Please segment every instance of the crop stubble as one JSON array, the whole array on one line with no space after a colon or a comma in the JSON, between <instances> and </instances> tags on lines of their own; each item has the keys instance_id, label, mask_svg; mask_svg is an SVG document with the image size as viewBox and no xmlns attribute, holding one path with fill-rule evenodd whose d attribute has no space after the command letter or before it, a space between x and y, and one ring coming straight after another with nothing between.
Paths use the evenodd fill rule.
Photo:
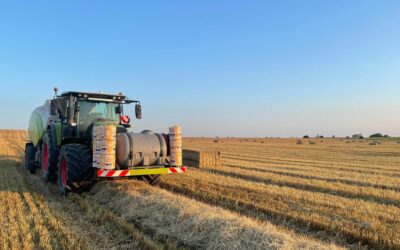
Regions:
<instances>
[{"instance_id":1,"label":"crop stubble","mask_svg":"<svg viewBox=\"0 0 400 250\"><path fill-rule=\"evenodd\" d=\"M399 237L400 199L399 193L400 183L397 178L400 159L400 145L393 142L385 142L381 145L371 146L367 143L346 143L339 140L325 140L314 145L295 145L295 140L283 139L263 139L263 143L251 140L242 142L238 139L224 139L222 143L213 143L213 139L187 138L184 147L190 149L220 150L223 155L222 166L191 169L186 175L164 177L160 188L150 187L141 182L130 180L120 180L112 182L100 182L88 193L79 195L73 194L65 198L58 196L54 186L43 183L38 174L31 176L20 166L26 132L11 131L0 131L0 248L53 249L64 248L99 249L122 248L163 249L186 248L210 249L223 248L321 249L370 247L379 248L398 248L400 243Z\"/></svg>"}]
</instances>

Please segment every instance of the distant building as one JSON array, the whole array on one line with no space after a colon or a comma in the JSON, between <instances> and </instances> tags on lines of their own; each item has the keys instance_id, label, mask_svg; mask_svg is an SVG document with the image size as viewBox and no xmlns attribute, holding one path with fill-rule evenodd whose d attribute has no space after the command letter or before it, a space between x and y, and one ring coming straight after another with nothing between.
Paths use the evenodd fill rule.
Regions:
<instances>
[{"instance_id":1,"label":"distant building","mask_svg":"<svg viewBox=\"0 0 400 250\"><path fill-rule=\"evenodd\" d=\"M364 138L362 134L355 134L351 136L353 137L351 138L356 139L363 139Z\"/></svg>"}]
</instances>

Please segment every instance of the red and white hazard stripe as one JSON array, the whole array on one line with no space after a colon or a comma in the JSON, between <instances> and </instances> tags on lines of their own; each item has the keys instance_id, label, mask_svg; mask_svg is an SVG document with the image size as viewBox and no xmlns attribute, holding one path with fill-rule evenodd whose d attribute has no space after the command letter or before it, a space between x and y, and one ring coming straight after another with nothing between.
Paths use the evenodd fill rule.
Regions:
<instances>
[{"instance_id":1,"label":"red and white hazard stripe","mask_svg":"<svg viewBox=\"0 0 400 250\"><path fill-rule=\"evenodd\" d=\"M168 169L168 173L170 174L181 173L185 173L186 171L186 167L183 167L177 168L172 167Z\"/></svg>"},{"instance_id":2,"label":"red and white hazard stripe","mask_svg":"<svg viewBox=\"0 0 400 250\"><path fill-rule=\"evenodd\" d=\"M97 176L100 177L124 177L129 176L129 170L98 170Z\"/></svg>"}]
</instances>

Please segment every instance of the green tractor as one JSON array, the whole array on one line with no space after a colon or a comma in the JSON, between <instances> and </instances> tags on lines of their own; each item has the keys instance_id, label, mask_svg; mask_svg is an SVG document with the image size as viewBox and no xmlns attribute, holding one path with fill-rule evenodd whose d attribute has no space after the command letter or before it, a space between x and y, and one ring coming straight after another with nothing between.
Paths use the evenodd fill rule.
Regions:
<instances>
[{"instance_id":1,"label":"green tractor","mask_svg":"<svg viewBox=\"0 0 400 250\"><path fill-rule=\"evenodd\" d=\"M136 119L141 119L142 115L140 101L131 100L121 94L116 95L99 93L67 92L58 95L55 87L55 95L53 99L46 101L44 105L34 110L30 119L29 128L29 136L30 142L25 145L25 166L33 175L39 168L42 177L46 182L57 183L60 194L65 194L69 192L79 192L87 188L96 180L114 178L140 178L152 185L159 184L162 174L186 173L186 167L182 166L182 156L181 133L179 127L172 127L169 134L161 134L146 130L140 133L129 132L130 124L130 118L124 115L124 106L134 103ZM110 142L105 141L100 139L106 139Z\"/></svg>"}]
</instances>

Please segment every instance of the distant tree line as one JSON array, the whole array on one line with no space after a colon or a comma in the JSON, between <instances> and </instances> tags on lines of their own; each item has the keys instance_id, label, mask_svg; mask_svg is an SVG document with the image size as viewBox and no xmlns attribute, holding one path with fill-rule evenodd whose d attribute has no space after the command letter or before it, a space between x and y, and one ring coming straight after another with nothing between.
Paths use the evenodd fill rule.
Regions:
<instances>
[{"instance_id":1,"label":"distant tree line","mask_svg":"<svg viewBox=\"0 0 400 250\"><path fill-rule=\"evenodd\" d=\"M383 135L380 133L377 133L370 135L370 138L390 138L390 136L388 135Z\"/></svg>"},{"instance_id":2,"label":"distant tree line","mask_svg":"<svg viewBox=\"0 0 400 250\"><path fill-rule=\"evenodd\" d=\"M380 133L377 133L370 135L369 138L390 138L390 136L388 135L384 135ZM309 135L304 135L303 138L306 139L310 138ZM317 135L316 138L324 138L324 136L322 135ZM347 140L348 139L352 138L350 136L346 136ZM360 136L359 139L364 139L364 137L362 136ZM335 135L333 135L333 138L335 138Z\"/></svg>"}]
</instances>

